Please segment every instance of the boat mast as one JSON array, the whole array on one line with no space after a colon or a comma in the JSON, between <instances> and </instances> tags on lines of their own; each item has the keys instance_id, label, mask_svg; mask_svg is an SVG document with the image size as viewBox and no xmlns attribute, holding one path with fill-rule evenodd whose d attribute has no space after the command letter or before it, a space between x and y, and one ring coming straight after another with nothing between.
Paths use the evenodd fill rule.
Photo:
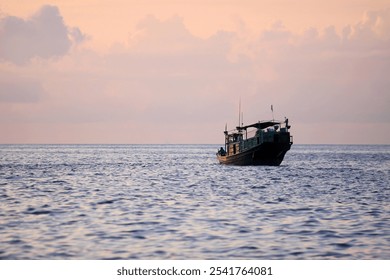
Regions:
<instances>
[{"instance_id":1,"label":"boat mast","mask_svg":"<svg viewBox=\"0 0 390 280\"><path fill-rule=\"evenodd\" d=\"M228 152L228 148L227 150L228 144L228 140L229 138L228 133L227 122L225 125L225 132L224 130L225 138L225 151L227 155Z\"/></svg>"},{"instance_id":2,"label":"boat mast","mask_svg":"<svg viewBox=\"0 0 390 280\"><path fill-rule=\"evenodd\" d=\"M239 99L239 120L238 125L240 128L241 124L241 118L240 120L241 114L241 96Z\"/></svg>"}]
</instances>

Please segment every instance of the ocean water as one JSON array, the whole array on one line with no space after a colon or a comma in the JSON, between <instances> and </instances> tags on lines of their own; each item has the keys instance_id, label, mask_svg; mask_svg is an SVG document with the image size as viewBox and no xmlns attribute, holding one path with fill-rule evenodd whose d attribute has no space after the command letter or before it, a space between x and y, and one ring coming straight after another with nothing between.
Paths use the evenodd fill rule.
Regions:
<instances>
[{"instance_id":1,"label":"ocean water","mask_svg":"<svg viewBox=\"0 0 390 280\"><path fill-rule=\"evenodd\" d=\"M241 167L220 165L215 158L218 145L0 145L0 259L390 259L390 146L293 145L280 167L253 166Z\"/></svg>"}]
</instances>

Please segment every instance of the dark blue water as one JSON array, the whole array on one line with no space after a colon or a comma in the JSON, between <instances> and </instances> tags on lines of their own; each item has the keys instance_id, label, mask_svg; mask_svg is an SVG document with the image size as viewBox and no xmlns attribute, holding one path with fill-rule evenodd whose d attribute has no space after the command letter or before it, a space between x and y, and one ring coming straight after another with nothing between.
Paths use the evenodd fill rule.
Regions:
<instances>
[{"instance_id":1,"label":"dark blue water","mask_svg":"<svg viewBox=\"0 0 390 280\"><path fill-rule=\"evenodd\" d=\"M244 167L224 166L217 163L215 156L218 146L214 145L0 145L0 259L390 259L390 146L345 146L293 145L280 167Z\"/></svg>"}]
</instances>

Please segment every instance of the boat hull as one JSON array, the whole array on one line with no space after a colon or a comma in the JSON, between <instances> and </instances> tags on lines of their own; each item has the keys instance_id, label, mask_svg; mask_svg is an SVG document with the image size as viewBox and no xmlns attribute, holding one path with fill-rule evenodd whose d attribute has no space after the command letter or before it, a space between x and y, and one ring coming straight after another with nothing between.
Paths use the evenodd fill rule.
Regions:
<instances>
[{"instance_id":1,"label":"boat hull","mask_svg":"<svg viewBox=\"0 0 390 280\"><path fill-rule=\"evenodd\" d=\"M236 165L258 165L279 166L283 160L286 153L291 147L292 143L280 143L270 142L268 143L263 143L245 151L235 154L226 156L222 156L217 154L218 159L221 164Z\"/></svg>"}]
</instances>

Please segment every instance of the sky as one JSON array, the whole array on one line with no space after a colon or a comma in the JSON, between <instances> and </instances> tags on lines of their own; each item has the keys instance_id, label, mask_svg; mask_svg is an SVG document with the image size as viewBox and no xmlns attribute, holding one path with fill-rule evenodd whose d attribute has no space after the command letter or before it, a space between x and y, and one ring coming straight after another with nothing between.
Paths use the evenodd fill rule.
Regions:
<instances>
[{"instance_id":1,"label":"sky","mask_svg":"<svg viewBox=\"0 0 390 280\"><path fill-rule=\"evenodd\" d=\"M225 123L230 130L238 124L238 107L240 99L245 123L272 119L271 105L273 105L275 120L288 117L295 144L390 144L390 2L386 0L212 0L57 0L2 0L0 4L0 143L45 143L73 144L117 143L126 144L223 144Z\"/></svg>"}]
</instances>

